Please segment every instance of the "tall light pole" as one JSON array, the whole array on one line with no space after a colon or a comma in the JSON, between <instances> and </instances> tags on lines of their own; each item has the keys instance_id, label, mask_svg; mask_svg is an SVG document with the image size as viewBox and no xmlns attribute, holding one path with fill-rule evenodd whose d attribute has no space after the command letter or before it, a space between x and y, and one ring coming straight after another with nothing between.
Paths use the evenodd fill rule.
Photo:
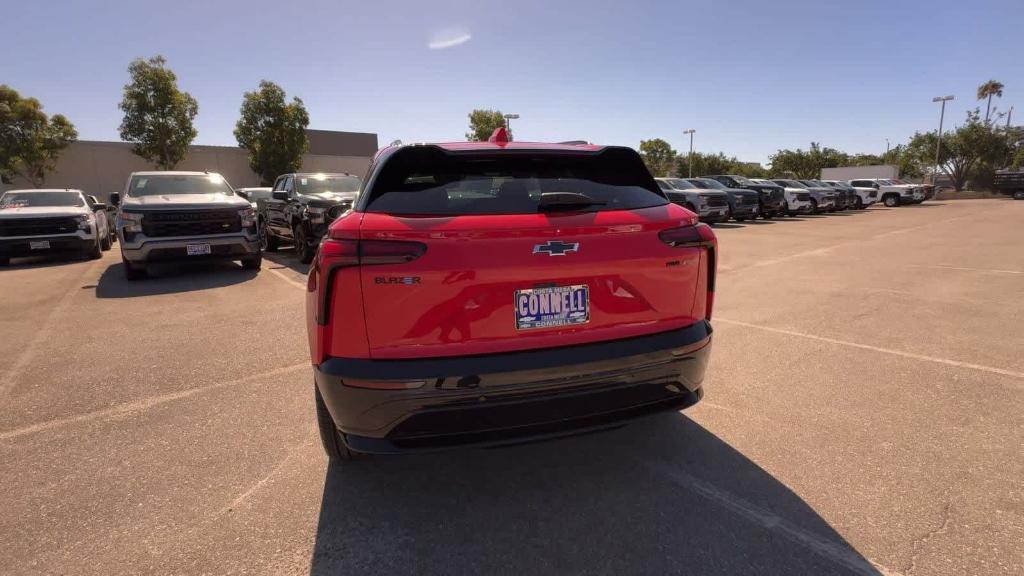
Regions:
<instances>
[{"instance_id":1,"label":"tall light pole","mask_svg":"<svg viewBox=\"0 0 1024 576\"><path fill-rule=\"evenodd\" d=\"M688 159L688 177L692 177L692 163L693 145L693 141L695 129L683 130L683 134L688 134L690 138L690 145Z\"/></svg>"},{"instance_id":2,"label":"tall light pole","mask_svg":"<svg viewBox=\"0 0 1024 576\"><path fill-rule=\"evenodd\" d=\"M954 99L954 95L947 95L949 96L934 97L932 102L941 102L940 122L939 125L934 167L932 183L933 185L937 185L937 179L939 166L939 162L944 116L944 111L946 102Z\"/></svg>"},{"instance_id":3,"label":"tall light pole","mask_svg":"<svg viewBox=\"0 0 1024 576\"><path fill-rule=\"evenodd\" d=\"M1012 115L1014 108L1015 107L1011 105L1008 112L1007 117L1006 128L1009 128L1011 125L1011 121Z\"/></svg>"},{"instance_id":4,"label":"tall light pole","mask_svg":"<svg viewBox=\"0 0 1024 576\"><path fill-rule=\"evenodd\" d=\"M886 148L886 157L887 159L890 149L890 142L888 138L886 138L887 147Z\"/></svg>"},{"instance_id":5,"label":"tall light pole","mask_svg":"<svg viewBox=\"0 0 1024 576\"><path fill-rule=\"evenodd\" d=\"M518 119L520 118L519 114L504 114L503 116L505 120L506 130L511 134L510 123L510 119Z\"/></svg>"}]
</instances>

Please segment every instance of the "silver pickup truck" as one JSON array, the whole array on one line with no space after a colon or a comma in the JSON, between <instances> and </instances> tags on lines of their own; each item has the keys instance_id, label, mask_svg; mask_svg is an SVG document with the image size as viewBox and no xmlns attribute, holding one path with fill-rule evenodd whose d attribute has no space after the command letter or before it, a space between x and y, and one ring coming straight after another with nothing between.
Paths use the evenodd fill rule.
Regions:
<instances>
[{"instance_id":1,"label":"silver pickup truck","mask_svg":"<svg viewBox=\"0 0 1024 576\"><path fill-rule=\"evenodd\" d=\"M259 270L263 256L259 246L255 212L249 202L236 194L225 179L219 174L206 172L158 171L132 173L123 194L111 194L111 202L119 206L116 226L121 248L125 276L130 280L146 278L149 263L215 259L240 261L245 269Z\"/></svg>"}]
</instances>

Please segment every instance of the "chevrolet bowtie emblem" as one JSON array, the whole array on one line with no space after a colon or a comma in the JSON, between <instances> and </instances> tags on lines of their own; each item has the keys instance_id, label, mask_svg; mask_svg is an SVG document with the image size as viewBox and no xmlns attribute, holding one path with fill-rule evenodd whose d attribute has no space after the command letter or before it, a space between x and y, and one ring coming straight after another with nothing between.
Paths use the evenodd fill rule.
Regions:
<instances>
[{"instance_id":1,"label":"chevrolet bowtie emblem","mask_svg":"<svg viewBox=\"0 0 1024 576\"><path fill-rule=\"evenodd\" d=\"M562 256L569 252L577 252L579 248L579 243L570 243L558 241L548 241L547 243L535 245L533 248L533 253L538 254L542 253L552 256Z\"/></svg>"}]
</instances>

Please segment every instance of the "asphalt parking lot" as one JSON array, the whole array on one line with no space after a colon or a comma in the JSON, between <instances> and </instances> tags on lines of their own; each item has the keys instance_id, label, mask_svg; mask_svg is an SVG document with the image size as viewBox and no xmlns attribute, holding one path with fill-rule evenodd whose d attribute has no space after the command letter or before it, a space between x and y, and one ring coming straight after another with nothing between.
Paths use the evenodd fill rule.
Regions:
<instances>
[{"instance_id":1,"label":"asphalt parking lot","mask_svg":"<svg viewBox=\"0 0 1024 576\"><path fill-rule=\"evenodd\" d=\"M537 574L1024 574L1024 313L1024 201L934 201L918 206L716 226L722 255L715 314L716 341L702 403L682 414L664 414L609 432L508 448L386 458L328 467L317 437L303 313L303 273L288 250L268 257L258 275L231 264L168 269L144 283L123 281L117 247L98 261L23 260L0 272L0 510L0 573Z\"/></svg>"}]
</instances>

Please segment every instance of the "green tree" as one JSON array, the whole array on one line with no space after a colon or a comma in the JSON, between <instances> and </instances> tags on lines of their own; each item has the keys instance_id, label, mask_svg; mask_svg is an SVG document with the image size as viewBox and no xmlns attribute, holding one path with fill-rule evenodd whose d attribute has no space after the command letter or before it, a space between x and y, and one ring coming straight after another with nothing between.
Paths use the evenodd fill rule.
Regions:
<instances>
[{"instance_id":1,"label":"green tree","mask_svg":"<svg viewBox=\"0 0 1024 576\"><path fill-rule=\"evenodd\" d=\"M987 100L985 122L988 123L990 118L991 106L991 101L993 96L1002 98L1004 85L996 80L992 79L980 85L977 89L977 100Z\"/></svg>"},{"instance_id":2,"label":"green tree","mask_svg":"<svg viewBox=\"0 0 1024 576\"><path fill-rule=\"evenodd\" d=\"M134 153L163 169L173 169L185 156L191 143L198 134L192 123L198 112L198 104L191 95L178 89L176 74L165 66L166 61L161 55L146 60L136 59L129 66L130 82L124 86L123 99L119 106L125 114L119 129L122 140L134 143Z\"/></svg>"},{"instance_id":3,"label":"green tree","mask_svg":"<svg viewBox=\"0 0 1024 576\"><path fill-rule=\"evenodd\" d=\"M639 148L639 152L644 163L652 175L656 177L671 176L673 165L673 161L676 157L676 153L667 142L658 138L647 140L641 140Z\"/></svg>"},{"instance_id":4,"label":"green tree","mask_svg":"<svg viewBox=\"0 0 1024 576\"><path fill-rule=\"evenodd\" d=\"M783 149L776 152L770 159L773 174L777 175L786 174L790 174L794 177L800 179L814 178L820 175L819 167L813 161L810 153L799 149L795 150Z\"/></svg>"},{"instance_id":5,"label":"green tree","mask_svg":"<svg viewBox=\"0 0 1024 576\"><path fill-rule=\"evenodd\" d=\"M309 145L306 129L309 123L309 117L301 99L294 96L291 103L286 102L285 91L273 82L262 80L257 91L244 93L240 117L233 132L240 147L249 151L249 166L259 176L263 185L270 186L278 175L297 171L302 165L302 157Z\"/></svg>"},{"instance_id":6,"label":"green tree","mask_svg":"<svg viewBox=\"0 0 1024 576\"><path fill-rule=\"evenodd\" d=\"M692 156L692 172L691 168L691 159L689 153L679 154L675 160L676 173L682 176L691 175L697 177L708 175L728 174L734 172L733 167L739 162L734 158L727 158L724 153L708 153L694 152Z\"/></svg>"},{"instance_id":7,"label":"green tree","mask_svg":"<svg viewBox=\"0 0 1024 576\"><path fill-rule=\"evenodd\" d=\"M996 128L981 120L979 109L967 112L967 119L965 123L943 136L939 153L939 168L948 175L957 191L963 190L970 178L981 179L983 183L997 166L1009 160L1011 148L1005 129ZM936 132L915 133L908 146L908 152L924 165L931 165L934 160L937 142Z\"/></svg>"},{"instance_id":8,"label":"green tree","mask_svg":"<svg viewBox=\"0 0 1024 576\"><path fill-rule=\"evenodd\" d=\"M469 122L469 131L464 136L470 141L485 141L489 139L495 129L506 126L506 122L504 116L500 110L482 109L475 109L468 114ZM509 140L512 140L512 134L509 129L508 134Z\"/></svg>"},{"instance_id":9,"label":"green tree","mask_svg":"<svg viewBox=\"0 0 1024 576\"><path fill-rule=\"evenodd\" d=\"M5 85L0 85L0 174L7 182L16 173L38 188L44 184L46 173L53 170L62 151L77 139L77 133L71 122L59 113L49 118L36 98L24 98L15 90Z\"/></svg>"}]
</instances>

